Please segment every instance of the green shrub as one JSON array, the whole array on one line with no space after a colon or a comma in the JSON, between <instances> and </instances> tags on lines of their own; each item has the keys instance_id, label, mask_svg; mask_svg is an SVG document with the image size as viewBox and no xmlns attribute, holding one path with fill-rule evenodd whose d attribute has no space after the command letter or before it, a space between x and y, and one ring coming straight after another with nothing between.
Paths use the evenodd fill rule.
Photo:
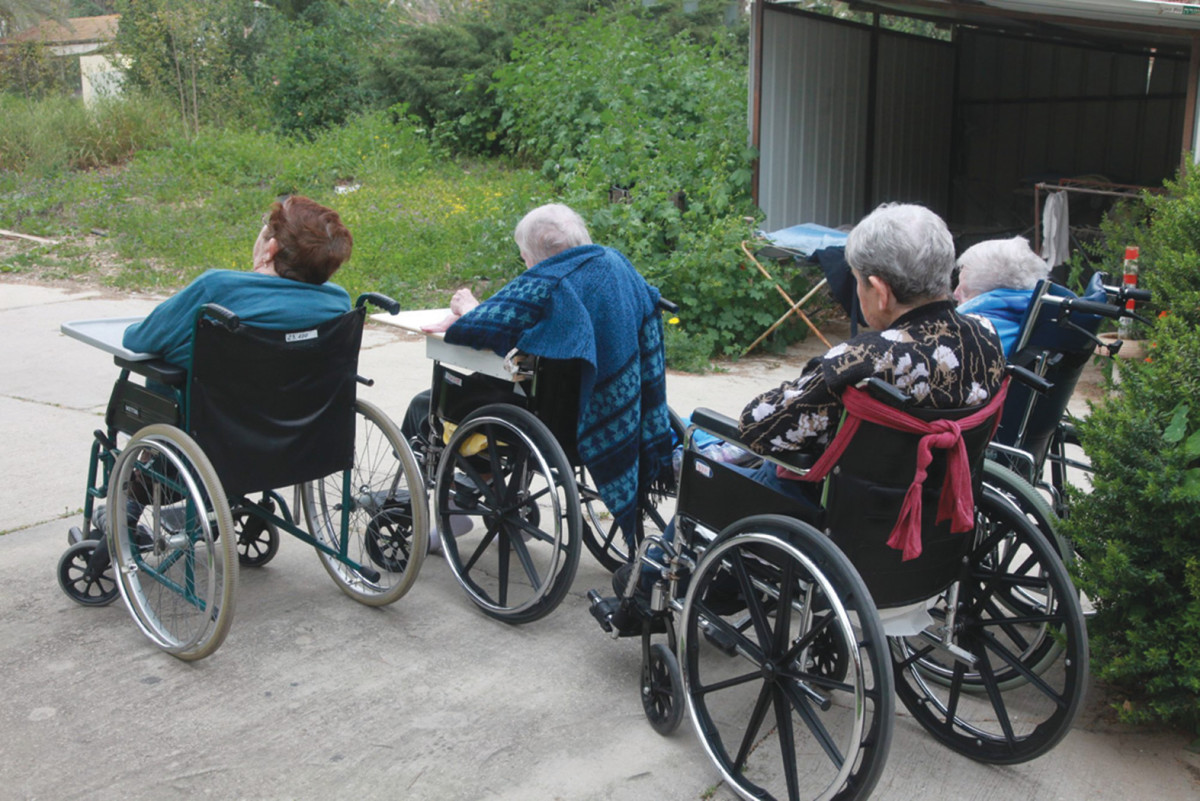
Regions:
<instances>
[{"instance_id":1,"label":"green shrub","mask_svg":"<svg viewBox=\"0 0 1200 801\"><path fill-rule=\"evenodd\" d=\"M762 302L771 286L745 273L738 244L751 233L745 218L759 214L749 194L755 151L746 144L746 64L736 39L722 35L701 44L685 33L665 40L662 27L635 14L598 13L581 22L554 20L518 39L511 62L496 73L496 93L504 112L508 146L519 159L538 165L563 198L587 219L595 241L621 249L652 283L681 305L681 328L725 354L736 354L774 319Z\"/></svg>"},{"instance_id":2,"label":"green shrub","mask_svg":"<svg viewBox=\"0 0 1200 801\"><path fill-rule=\"evenodd\" d=\"M1078 565L1080 587L1096 604L1097 613L1089 623L1095 674L1129 694L1122 714L1135 721L1159 720L1190 726L1200 725L1200 538L1196 534L1200 511L1200 274L1195 266L1200 263L1200 179L1190 175L1169 185L1170 195L1146 199L1150 217L1112 228L1114 250L1127 244L1139 244L1141 283L1155 292L1155 305L1167 309L1145 334L1151 343L1146 361L1121 361L1120 382L1080 425L1081 440L1095 470L1091 492L1073 492L1066 528L1082 557ZM1119 261L1111 269L1120 273Z\"/></svg>"}]
</instances>

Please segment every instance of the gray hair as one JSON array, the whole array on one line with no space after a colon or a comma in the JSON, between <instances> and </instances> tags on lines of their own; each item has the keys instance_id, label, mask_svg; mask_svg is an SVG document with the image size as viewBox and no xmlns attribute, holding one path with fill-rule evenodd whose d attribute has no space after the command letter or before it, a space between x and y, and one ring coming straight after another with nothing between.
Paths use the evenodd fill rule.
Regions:
<instances>
[{"instance_id":1,"label":"gray hair","mask_svg":"<svg viewBox=\"0 0 1200 801\"><path fill-rule=\"evenodd\" d=\"M882 204L854 227L848 236L845 253L847 261L862 277L877 276L890 286L899 303L910 304L921 301L948 298L955 259L953 239L944 221L926 207L910 204Z\"/></svg>"},{"instance_id":2,"label":"gray hair","mask_svg":"<svg viewBox=\"0 0 1200 801\"><path fill-rule=\"evenodd\" d=\"M580 215L566 205L560 204L547 204L534 209L525 215L515 228L513 236L523 256L533 265L568 249L592 243L587 227Z\"/></svg>"},{"instance_id":3,"label":"gray hair","mask_svg":"<svg viewBox=\"0 0 1200 801\"><path fill-rule=\"evenodd\" d=\"M965 299L999 288L1030 290L1041 280L1048 277L1049 265L1031 249L1028 240L1021 236L981 242L966 250L958 260L960 288Z\"/></svg>"}]
</instances>

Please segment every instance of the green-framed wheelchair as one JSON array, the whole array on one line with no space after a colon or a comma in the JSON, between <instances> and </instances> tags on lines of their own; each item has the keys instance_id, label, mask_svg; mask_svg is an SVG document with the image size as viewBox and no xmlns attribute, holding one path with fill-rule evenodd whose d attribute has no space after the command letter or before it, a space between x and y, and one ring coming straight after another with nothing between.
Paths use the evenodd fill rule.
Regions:
<instances>
[{"instance_id":1,"label":"green-framed wheelchair","mask_svg":"<svg viewBox=\"0 0 1200 801\"><path fill-rule=\"evenodd\" d=\"M642 647L641 701L650 723L662 734L675 730L687 709L698 737L727 784L744 799L850 799L868 797L882 773L891 743L895 696L933 737L968 758L995 764L1023 763L1047 752L1066 735L1081 705L1088 674L1087 636L1077 594L1055 549L1027 516L983 474L984 452L998 416L966 422L977 410L931 413L909 407L896 390L873 379L854 393L835 445L845 450L817 464L779 461L788 470L824 475L821 503L814 507L770 489L688 447L680 477L674 540L649 536L637 553L643 572L633 571L614 599L590 592L593 615L613 637L641 637ZM737 422L707 410L696 410L693 426L736 444ZM931 462L918 462L926 427L941 434L955 432L952 445L934 444ZM919 555L908 559L893 545L909 544L918 531Z\"/></svg>"},{"instance_id":2,"label":"green-framed wheelchair","mask_svg":"<svg viewBox=\"0 0 1200 801\"><path fill-rule=\"evenodd\" d=\"M412 587L427 549L427 505L419 466L395 424L375 406L357 397L357 383L372 383L356 374L367 301L396 311L395 301L372 293L360 297L354 309L327 322L298 331L274 331L244 324L229 311L210 303L197 313L190 370L117 346L125 321L116 329L64 323L64 331L112 353L121 370L108 405L105 430L96 430L91 448L82 528L72 528L58 568L59 584L71 599L85 605L104 605L121 596L140 629L160 648L185 661L211 655L224 641L233 618L240 565L258 568L274 558L282 530L314 547L323 566L342 591L361 603L378 606L396 601ZM294 514L280 490L295 486Z\"/></svg>"}]
</instances>

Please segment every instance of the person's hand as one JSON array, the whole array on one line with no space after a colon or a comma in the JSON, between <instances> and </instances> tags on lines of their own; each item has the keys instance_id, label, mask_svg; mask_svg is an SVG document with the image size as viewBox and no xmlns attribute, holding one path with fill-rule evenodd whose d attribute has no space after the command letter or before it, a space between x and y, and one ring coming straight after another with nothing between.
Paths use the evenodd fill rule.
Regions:
<instances>
[{"instance_id":1,"label":"person's hand","mask_svg":"<svg viewBox=\"0 0 1200 801\"><path fill-rule=\"evenodd\" d=\"M421 330L426 333L441 333L447 330L462 316L452 312L437 323L422 325Z\"/></svg>"},{"instance_id":2,"label":"person's hand","mask_svg":"<svg viewBox=\"0 0 1200 801\"><path fill-rule=\"evenodd\" d=\"M470 289L463 287L456 291L452 297L450 303L450 308L452 313L461 317L479 305L479 301L474 296Z\"/></svg>"}]
</instances>

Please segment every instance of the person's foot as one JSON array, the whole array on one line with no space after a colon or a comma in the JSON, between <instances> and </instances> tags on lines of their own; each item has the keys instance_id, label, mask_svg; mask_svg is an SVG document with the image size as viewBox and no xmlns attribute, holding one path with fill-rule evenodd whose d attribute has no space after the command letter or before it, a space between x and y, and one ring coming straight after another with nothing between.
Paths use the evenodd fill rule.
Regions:
<instances>
[{"instance_id":1,"label":"person's foot","mask_svg":"<svg viewBox=\"0 0 1200 801\"><path fill-rule=\"evenodd\" d=\"M453 499L450 504L450 531L453 537L457 538L473 529L473 520L465 514L453 514L454 511L460 509ZM443 549L437 526L431 524L427 554L441 554Z\"/></svg>"}]
</instances>

